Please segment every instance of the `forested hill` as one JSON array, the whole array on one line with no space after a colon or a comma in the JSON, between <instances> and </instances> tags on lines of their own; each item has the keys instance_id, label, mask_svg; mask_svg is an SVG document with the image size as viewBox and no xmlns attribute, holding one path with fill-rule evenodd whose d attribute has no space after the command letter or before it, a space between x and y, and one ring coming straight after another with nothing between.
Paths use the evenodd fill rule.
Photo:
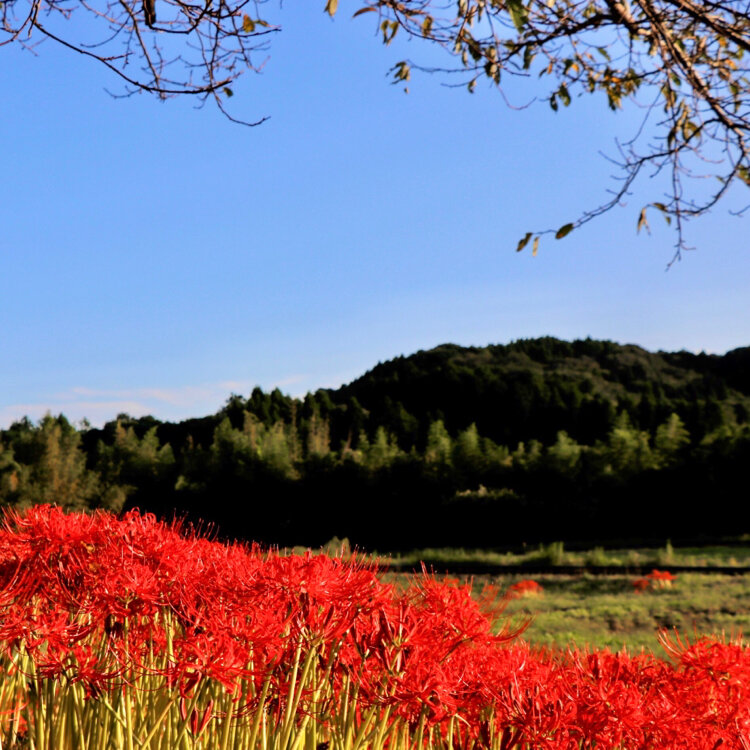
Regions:
<instances>
[{"instance_id":1,"label":"forested hill","mask_svg":"<svg viewBox=\"0 0 750 750\"><path fill-rule=\"evenodd\" d=\"M441 419L449 431L454 433L475 423L480 434L504 445L531 439L550 442L561 429L580 442L589 443L605 437L619 411L626 411L634 427L652 432L672 413L678 413L693 436L704 436L726 421L747 422L750 411L750 347L737 349L723 356L687 353L651 353L639 347L589 339L567 342L548 337L479 348L448 344L383 363L348 385L326 393L334 404L346 407L354 400L369 413L371 421L385 426L405 446L423 442L428 423Z\"/></svg>"},{"instance_id":2,"label":"forested hill","mask_svg":"<svg viewBox=\"0 0 750 750\"><path fill-rule=\"evenodd\" d=\"M0 502L17 507L50 501L72 508L140 508L168 516L177 514L216 523L222 534L282 545L318 545L335 536L378 550L437 545L492 547L555 540L674 539L750 532L750 519L743 492L750 455L750 347L722 355L648 352L636 346L589 340L571 342L544 338L478 348L447 345L385 362L340 389L319 390L300 399L256 388L248 396L233 394L216 414L177 423L119 415L100 429L76 428L62 415L18 422L0 433ZM694 512L710 502L711 513Z\"/></svg>"}]
</instances>

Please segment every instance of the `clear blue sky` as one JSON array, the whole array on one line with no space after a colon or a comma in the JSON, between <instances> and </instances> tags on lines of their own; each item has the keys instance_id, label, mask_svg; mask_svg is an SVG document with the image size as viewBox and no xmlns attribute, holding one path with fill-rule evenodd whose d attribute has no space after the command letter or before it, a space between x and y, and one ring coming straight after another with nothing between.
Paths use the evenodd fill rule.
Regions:
<instances>
[{"instance_id":1,"label":"clear blue sky","mask_svg":"<svg viewBox=\"0 0 750 750\"><path fill-rule=\"evenodd\" d=\"M748 223L719 210L690 229L697 249L665 273L674 238L655 221L652 237L634 233L639 206L652 192L560 241L544 240L537 258L513 250L526 230L560 226L603 199L612 168L597 152L613 153L613 138L631 133L631 114L613 115L603 101L583 99L555 116L543 103L512 112L495 92L480 85L475 95L443 87L431 77L415 77L407 95L385 77L389 67L403 57L428 58L415 44L382 48L367 17L349 20L356 4L342 3L335 22L324 15L320 1L287 3L277 17L283 24L262 75L248 74L235 89L233 114L251 119L270 114L270 120L254 130L230 124L211 106L196 111L188 101L159 102L144 96L115 101L103 91L116 83L93 63L45 43L36 55L0 47L3 130L3 178L0 184L1 338L5 364L0 374L0 427L24 415L37 419L47 410L100 424L122 411L173 420L215 412L231 392L248 393L255 384L296 394L349 381L380 361L447 342L476 346L550 334L567 339L589 336L639 344L649 349L722 352L750 344ZM509 92L520 105L532 96L518 85Z\"/></svg>"}]
</instances>

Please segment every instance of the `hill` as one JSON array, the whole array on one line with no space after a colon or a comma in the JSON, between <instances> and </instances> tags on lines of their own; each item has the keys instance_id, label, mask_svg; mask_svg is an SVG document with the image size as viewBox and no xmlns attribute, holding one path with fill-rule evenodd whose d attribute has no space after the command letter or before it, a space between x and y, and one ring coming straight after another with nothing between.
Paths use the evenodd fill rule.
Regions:
<instances>
[{"instance_id":1,"label":"hill","mask_svg":"<svg viewBox=\"0 0 750 750\"><path fill-rule=\"evenodd\" d=\"M584 444L605 438L619 411L627 412L634 427L652 432L671 414L677 412L694 438L701 438L725 422L747 423L750 412L750 348L737 349L722 356L705 354L650 352L637 346L590 339L568 342L548 337L479 348L448 344L382 363L348 385L325 392L332 403L345 408L354 400L368 413L370 426L383 425L397 436L404 449L425 442L425 425L441 419L449 431L455 433L475 423L480 434L502 444L514 444L521 440L553 441L561 429Z\"/></svg>"},{"instance_id":2,"label":"hill","mask_svg":"<svg viewBox=\"0 0 750 750\"><path fill-rule=\"evenodd\" d=\"M233 394L216 414L177 423L119 415L101 429L77 429L62 416L47 416L36 425L25 419L0 433L0 502L18 507L50 501L72 508L139 508L169 517L177 514L214 523L223 535L282 545L320 545L334 536L377 550L438 546L501 547L558 540L604 543L722 536L750 532L743 491L750 454L750 347L720 355L649 352L637 346L590 340L569 342L542 338L484 347L461 347L449 344L384 362L342 388L319 390L300 399L255 388L249 396Z\"/></svg>"}]
</instances>

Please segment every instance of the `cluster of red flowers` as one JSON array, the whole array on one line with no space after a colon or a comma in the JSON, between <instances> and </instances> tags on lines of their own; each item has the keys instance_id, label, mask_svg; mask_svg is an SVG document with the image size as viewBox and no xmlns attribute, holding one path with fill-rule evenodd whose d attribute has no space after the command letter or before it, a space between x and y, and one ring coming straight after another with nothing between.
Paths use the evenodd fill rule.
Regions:
<instances>
[{"instance_id":1,"label":"cluster of red flowers","mask_svg":"<svg viewBox=\"0 0 750 750\"><path fill-rule=\"evenodd\" d=\"M195 733L212 721L212 703L197 706L198 685L211 683L234 698L238 720L263 709L271 727L297 712L300 724L314 719L324 729L342 710L399 723L403 730L388 735L383 747L396 748L406 735L411 747L472 748L601 748L750 748L750 651L738 643L706 638L691 644L665 639L669 660L643 654L578 651L562 653L535 650L498 625L500 609L491 599L474 597L469 586L418 575L406 588L385 584L370 563L317 555L287 556L242 545L225 545L190 534L147 515L67 515L53 507L39 506L22 515L7 514L0 536L0 645L6 665L21 653L33 660L38 681L81 683L91 704L149 674L163 681L164 689L180 690L180 712Z\"/></svg>"},{"instance_id":2,"label":"cluster of red flowers","mask_svg":"<svg viewBox=\"0 0 750 750\"><path fill-rule=\"evenodd\" d=\"M632 583L636 593L641 593L646 590L651 589L667 588L671 587L672 583L677 577L668 571L661 571L654 569L644 577L637 579Z\"/></svg>"},{"instance_id":3,"label":"cluster of red flowers","mask_svg":"<svg viewBox=\"0 0 750 750\"><path fill-rule=\"evenodd\" d=\"M519 581L511 585L508 590L508 594L510 598L517 598L541 596L543 593L543 587L536 581L530 579Z\"/></svg>"}]
</instances>

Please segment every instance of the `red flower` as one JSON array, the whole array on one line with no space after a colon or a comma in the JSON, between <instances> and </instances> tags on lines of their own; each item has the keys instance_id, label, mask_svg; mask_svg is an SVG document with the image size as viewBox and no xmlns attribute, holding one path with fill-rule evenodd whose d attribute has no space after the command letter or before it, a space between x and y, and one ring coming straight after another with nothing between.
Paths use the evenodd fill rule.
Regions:
<instances>
[{"instance_id":1,"label":"red flower","mask_svg":"<svg viewBox=\"0 0 750 750\"><path fill-rule=\"evenodd\" d=\"M543 593L543 587L537 582L533 580L522 580L509 587L509 597L514 598L530 597L541 596Z\"/></svg>"}]
</instances>

